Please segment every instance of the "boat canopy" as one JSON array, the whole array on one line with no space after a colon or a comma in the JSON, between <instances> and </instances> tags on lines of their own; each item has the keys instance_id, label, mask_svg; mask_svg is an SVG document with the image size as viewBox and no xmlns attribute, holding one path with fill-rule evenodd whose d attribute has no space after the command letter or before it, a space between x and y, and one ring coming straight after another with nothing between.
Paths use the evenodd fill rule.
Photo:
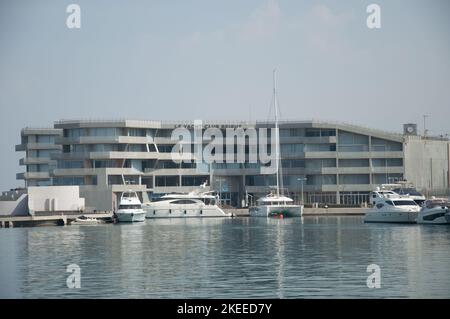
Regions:
<instances>
[{"instance_id":1,"label":"boat canopy","mask_svg":"<svg viewBox=\"0 0 450 319\"><path fill-rule=\"evenodd\" d=\"M267 203L280 203L293 202L293 200L291 198L284 196L269 195L258 199L257 201L258 203L263 205Z\"/></svg>"}]
</instances>

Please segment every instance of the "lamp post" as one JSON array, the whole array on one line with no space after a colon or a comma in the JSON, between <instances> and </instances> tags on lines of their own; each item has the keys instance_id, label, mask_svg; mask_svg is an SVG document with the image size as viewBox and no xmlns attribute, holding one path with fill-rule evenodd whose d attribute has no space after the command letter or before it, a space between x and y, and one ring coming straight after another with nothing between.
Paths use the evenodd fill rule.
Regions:
<instances>
[{"instance_id":1,"label":"lamp post","mask_svg":"<svg viewBox=\"0 0 450 319\"><path fill-rule=\"evenodd\" d=\"M297 178L297 180L301 182L301 202L302 206L304 204L303 189L304 182L308 179L304 177L302 178Z\"/></svg>"}]
</instances>

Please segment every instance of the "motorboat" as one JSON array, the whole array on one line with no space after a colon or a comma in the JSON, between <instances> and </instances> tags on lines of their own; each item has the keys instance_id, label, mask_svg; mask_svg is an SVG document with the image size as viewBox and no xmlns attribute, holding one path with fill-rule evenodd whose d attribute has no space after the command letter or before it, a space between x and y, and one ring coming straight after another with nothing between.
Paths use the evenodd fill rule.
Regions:
<instances>
[{"instance_id":1,"label":"motorboat","mask_svg":"<svg viewBox=\"0 0 450 319\"><path fill-rule=\"evenodd\" d=\"M250 215L256 217L302 217L303 207L302 205L294 205L292 199L288 197L269 193L268 195L257 200L257 205L250 208L249 211Z\"/></svg>"},{"instance_id":2,"label":"motorboat","mask_svg":"<svg viewBox=\"0 0 450 319\"><path fill-rule=\"evenodd\" d=\"M408 197L399 195L391 191L378 190L370 193L371 202L373 206L365 213L364 222L404 223L415 223L420 210L420 206L415 201Z\"/></svg>"},{"instance_id":3,"label":"motorboat","mask_svg":"<svg viewBox=\"0 0 450 319\"><path fill-rule=\"evenodd\" d=\"M449 210L450 204L448 199L440 198L434 198L424 202L421 210L418 215L417 219L417 223L422 224L450 224L450 215Z\"/></svg>"},{"instance_id":4,"label":"motorboat","mask_svg":"<svg viewBox=\"0 0 450 319\"><path fill-rule=\"evenodd\" d=\"M145 212L143 208L142 209L142 204L136 192L131 191L127 191L122 193L121 198L118 209L116 213L117 218L119 222L140 222L145 221Z\"/></svg>"},{"instance_id":5,"label":"motorboat","mask_svg":"<svg viewBox=\"0 0 450 319\"><path fill-rule=\"evenodd\" d=\"M96 225L100 223L100 222L98 219L89 217L84 215L77 217L73 222L72 220L71 225Z\"/></svg>"},{"instance_id":6,"label":"motorboat","mask_svg":"<svg viewBox=\"0 0 450 319\"><path fill-rule=\"evenodd\" d=\"M166 194L149 202L144 204L143 207L146 213L146 218L176 218L199 217L230 217L232 213L225 213L218 205L218 197L211 192L205 192L206 183L201 185L199 190L195 190L189 193L174 193Z\"/></svg>"},{"instance_id":7,"label":"motorboat","mask_svg":"<svg viewBox=\"0 0 450 319\"><path fill-rule=\"evenodd\" d=\"M293 200L283 194L283 185L283 180L281 171L280 148L278 118L278 104L276 90L276 72L274 69L273 78L273 98L275 118L275 142L276 150L275 154L276 166L276 182L275 193L271 192L267 195L258 199L255 206L249 208L250 215L256 217L302 217L303 205L295 205Z\"/></svg>"}]
</instances>

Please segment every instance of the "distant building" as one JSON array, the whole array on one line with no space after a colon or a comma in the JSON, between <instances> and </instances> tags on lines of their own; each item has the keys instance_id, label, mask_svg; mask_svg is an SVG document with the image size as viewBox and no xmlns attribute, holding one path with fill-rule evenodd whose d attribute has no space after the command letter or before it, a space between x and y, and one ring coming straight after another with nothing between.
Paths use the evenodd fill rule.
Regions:
<instances>
[{"instance_id":1,"label":"distant building","mask_svg":"<svg viewBox=\"0 0 450 319\"><path fill-rule=\"evenodd\" d=\"M15 146L16 151L25 152L25 157L19 160L20 165L24 165L26 169L24 173L20 173L16 175L17 179L23 179L25 182L25 186L51 186L51 180L50 171L54 168L56 168L56 161L51 159L51 154L60 152L62 146L55 143L55 138L62 135L62 130L51 128L24 128L21 132L21 144Z\"/></svg>"},{"instance_id":2,"label":"distant building","mask_svg":"<svg viewBox=\"0 0 450 319\"><path fill-rule=\"evenodd\" d=\"M22 131L22 143L16 147L16 151L26 151L26 156L20 163L26 166L26 173L17 174L19 179L24 179L27 185L80 185L80 195L86 199L86 205L98 210L113 209L121 192L131 189L137 191L145 201L162 193L193 190L206 180L210 181L211 189L218 191L224 204L238 207L263 195L276 183L273 175L261 175L259 164L241 163L227 163L197 166L195 162L177 164L171 160L171 151L176 141L171 139L172 131L178 127L192 128L194 123L129 120L103 121L56 121L53 129L37 130L27 128ZM449 188L449 163L450 152L448 139L417 136L417 126L409 124L404 129L404 135L347 124L310 121L282 121L280 125L280 147L282 162L284 188L294 200L299 201L303 182L304 198L306 203L316 203L358 205L368 201L368 193L378 185L406 179L426 193L446 193ZM203 122L205 126L221 129L240 127L249 128L274 127L272 122Z\"/></svg>"}]
</instances>

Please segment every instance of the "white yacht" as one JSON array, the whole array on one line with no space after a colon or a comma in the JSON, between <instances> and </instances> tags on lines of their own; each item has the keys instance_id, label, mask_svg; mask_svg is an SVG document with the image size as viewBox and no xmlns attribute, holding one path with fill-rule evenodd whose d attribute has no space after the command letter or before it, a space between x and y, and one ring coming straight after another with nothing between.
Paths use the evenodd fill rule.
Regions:
<instances>
[{"instance_id":1,"label":"white yacht","mask_svg":"<svg viewBox=\"0 0 450 319\"><path fill-rule=\"evenodd\" d=\"M396 223L415 223L421 207L412 199L406 196L401 196L391 191L387 191L378 189L370 194L371 202L373 207L368 210L364 218L364 222L373 222Z\"/></svg>"},{"instance_id":2,"label":"white yacht","mask_svg":"<svg viewBox=\"0 0 450 319\"><path fill-rule=\"evenodd\" d=\"M424 202L421 210L418 215L417 219L417 223L422 224L450 224L450 215L449 210L450 204L448 199L440 198L434 198Z\"/></svg>"},{"instance_id":3,"label":"white yacht","mask_svg":"<svg viewBox=\"0 0 450 319\"><path fill-rule=\"evenodd\" d=\"M231 213L225 213L218 205L218 198L210 192L204 192L198 190L188 193L173 193L164 195L161 197L143 205L146 212L146 218L173 218L180 217L178 218L195 217L230 217ZM201 189L206 187L206 183L200 187Z\"/></svg>"},{"instance_id":4,"label":"white yacht","mask_svg":"<svg viewBox=\"0 0 450 319\"><path fill-rule=\"evenodd\" d=\"M271 193L257 200L257 205L250 208L249 212L251 216L260 217L302 217L302 210L303 206L299 205L294 205L292 199L288 197L284 196L278 196Z\"/></svg>"},{"instance_id":5,"label":"white yacht","mask_svg":"<svg viewBox=\"0 0 450 319\"><path fill-rule=\"evenodd\" d=\"M119 205L119 208L116 214L119 222L138 222L145 221L145 212L142 207L142 204L136 192L130 191L122 193L121 198Z\"/></svg>"},{"instance_id":6,"label":"white yacht","mask_svg":"<svg viewBox=\"0 0 450 319\"><path fill-rule=\"evenodd\" d=\"M260 198L256 201L257 205L253 207L250 207L249 212L251 216L260 217L302 217L303 205L294 205L292 199L283 195L280 191L280 183L283 190L283 181L280 173L281 169L279 132L278 121L278 104L276 92L276 70L273 71L273 98L275 118L275 130L276 160L276 194L270 193L264 197Z\"/></svg>"}]
</instances>

